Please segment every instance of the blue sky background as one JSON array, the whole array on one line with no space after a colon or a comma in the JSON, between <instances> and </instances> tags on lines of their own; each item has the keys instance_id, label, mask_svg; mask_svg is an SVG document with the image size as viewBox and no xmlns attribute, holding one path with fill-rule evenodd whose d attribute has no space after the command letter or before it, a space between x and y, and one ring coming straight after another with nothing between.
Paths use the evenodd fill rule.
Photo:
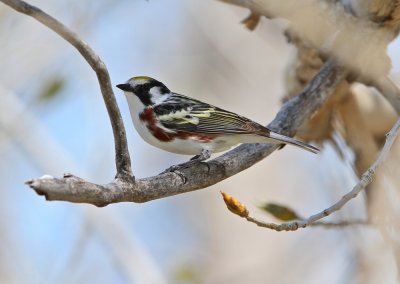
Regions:
<instances>
[{"instance_id":1,"label":"blue sky background","mask_svg":"<svg viewBox=\"0 0 400 284\"><path fill-rule=\"evenodd\" d=\"M208 189L144 204L118 204L99 209L91 206L58 202L47 202L23 184L26 180L46 174L57 176L70 172L98 183L108 183L115 176L114 147L110 124L94 73L75 49L39 23L0 5L1 91L3 98L0 120L0 283L246 283L261 283L261 279L280 279L284 284L300 277L306 283L348 283L356 254L351 250L354 239L360 236L360 230L350 229L339 231L316 229L289 234L282 234L259 229L228 213L219 195L219 190L227 191L248 204L256 215L268 220L255 206L266 199L292 205L306 215L326 207L353 186L355 179L350 166L338 158L330 146L326 145L321 155L313 156L288 147L241 174ZM31 1L67 25L89 43L107 65L114 86L135 75L147 75L160 79L174 91L209 101L262 122L270 121L278 110L284 90L282 73L294 49L287 44L282 33L284 21L264 21L255 32L246 31L239 23L247 14L245 10L209 0L205 1L40 1ZM140 178L157 174L172 164L184 161L189 157L170 154L146 145L133 129L127 105L121 92L114 88L126 127L135 176ZM37 99L45 85L59 78L65 83L64 88L51 100L41 101ZM340 217L363 216L363 197L350 204ZM399 44L397 40L388 50L394 62L393 77L399 78ZM305 267L315 267L315 274L302 275ZM382 272L389 280L394 272L389 267ZM335 245L338 249L329 254L325 249ZM292 273L283 276L289 267ZM288 178L284 172L292 173Z\"/></svg>"}]
</instances>

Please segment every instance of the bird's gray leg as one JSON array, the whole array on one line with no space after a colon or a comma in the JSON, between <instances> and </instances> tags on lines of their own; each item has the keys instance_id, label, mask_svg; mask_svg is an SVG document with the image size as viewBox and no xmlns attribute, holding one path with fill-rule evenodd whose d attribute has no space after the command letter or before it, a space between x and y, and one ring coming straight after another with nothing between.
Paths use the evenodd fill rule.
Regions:
<instances>
[{"instance_id":1,"label":"bird's gray leg","mask_svg":"<svg viewBox=\"0 0 400 284\"><path fill-rule=\"evenodd\" d=\"M199 163L206 160L210 158L210 156L211 156L209 151L203 148L200 154L193 157L188 161L180 164L176 165L170 167L161 173L173 172L179 175L186 184L186 178L183 174L183 173L179 171L180 169L185 168L186 168L197 163ZM208 164L207 167L209 167Z\"/></svg>"}]
</instances>

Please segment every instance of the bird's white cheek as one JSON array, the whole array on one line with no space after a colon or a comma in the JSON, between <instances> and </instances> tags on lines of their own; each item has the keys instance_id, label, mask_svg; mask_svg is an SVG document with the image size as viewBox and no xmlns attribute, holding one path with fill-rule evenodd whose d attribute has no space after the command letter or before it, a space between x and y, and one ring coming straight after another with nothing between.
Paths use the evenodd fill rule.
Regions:
<instances>
[{"instance_id":1,"label":"bird's white cheek","mask_svg":"<svg viewBox=\"0 0 400 284\"><path fill-rule=\"evenodd\" d=\"M144 106L143 104L136 95L133 94L128 92L125 92L125 96L127 100L128 104L131 113L132 115L135 111L138 115L144 108Z\"/></svg>"},{"instance_id":2,"label":"bird's white cheek","mask_svg":"<svg viewBox=\"0 0 400 284\"><path fill-rule=\"evenodd\" d=\"M160 91L160 87L156 86L157 87L152 87L149 91L149 92L152 96L152 102L155 104L159 104L166 100L167 98L167 96Z\"/></svg>"}]
</instances>

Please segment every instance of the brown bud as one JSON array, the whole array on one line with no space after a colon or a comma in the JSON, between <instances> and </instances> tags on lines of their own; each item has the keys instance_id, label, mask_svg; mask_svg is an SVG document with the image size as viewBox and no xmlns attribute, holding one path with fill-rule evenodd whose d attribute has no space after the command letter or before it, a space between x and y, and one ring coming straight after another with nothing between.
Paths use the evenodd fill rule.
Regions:
<instances>
[{"instance_id":1,"label":"brown bud","mask_svg":"<svg viewBox=\"0 0 400 284\"><path fill-rule=\"evenodd\" d=\"M223 197L223 199L228 209L233 213L241 217L248 217L249 213L249 212L245 205L239 202L238 200L231 196L221 191L221 193Z\"/></svg>"}]
</instances>

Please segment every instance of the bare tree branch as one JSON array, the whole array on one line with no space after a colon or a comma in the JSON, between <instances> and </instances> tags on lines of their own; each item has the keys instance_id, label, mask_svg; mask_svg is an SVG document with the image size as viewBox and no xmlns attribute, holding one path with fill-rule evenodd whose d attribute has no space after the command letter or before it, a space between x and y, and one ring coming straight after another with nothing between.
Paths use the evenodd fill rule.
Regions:
<instances>
[{"instance_id":1,"label":"bare tree branch","mask_svg":"<svg viewBox=\"0 0 400 284\"><path fill-rule=\"evenodd\" d=\"M69 174L60 179L47 176L37 179L28 181L27 184L39 194L44 195L47 200L60 200L83 203L89 203L98 206L104 206L111 203L120 202L143 202L192 191L210 186L242 171L248 168L272 153L278 146L267 144L244 144L210 161L196 164L179 171L187 178L182 179L181 175L171 172L152 177L132 181L117 178L111 183L104 185L93 184ZM328 61L306 87L301 94L285 103L275 118L268 126L275 131L283 134L292 136L304 121L322 106L331 93L347 74L343 69L333 61Z\"/></svg>"},{"instance_id":2,"label":"bare tree branch","mask_svg":"<svg viewBox=\"0 0 400 284\"><path fill-rule=\"evenodd\" d=\"M379 167L385 160L398 134L400 127L400 118L387 135L385 144L378 157L370 167L361 177L360 181L355 185L351 191L346 194L337 202L328 208L303 220L297 220L280 224L264 222L256 219L248 214L242 217L258 226L267 228L278 231L294 231L300 228L304 228L313 225L329 226L326 223L316 222L322 219L341 209L346 204L352 199L354 198L371 183L376 172ZM343 224L343 221L337 224ZM351 225L353 222L349 222ZM327 223L334 225L332 223Z\"/></svg>"},{"instance_id":3,"label":"bare tree branch","mask_svg":"<svg viewBox=\"0 0 400 284\"><path fill-rule=\"evenodd\" d=\"M83 203L88 203L100 206L104 206L111 203L128 201L133 202L142 202L183 193L207 187L238 173L251 166L267 156L276 149L277 145L259 144L248 144L242 145L217 158L206 163L196 164L180 171L183 175L171 172L148 178L141 179L136 181L130 178L130 161L126 143L126 138L122 120L117 107L106 67L90 47L59 22L39 9L19 0L0 0L20 12L31 16L53 30L77 48L96 72L113 127L116 147L117 176L115 180L105 185L94 184L69 174L60 179L47 176L26 182L39 194L45 195L47 200L60 200ZM319 109L335 88L348 73L332 60L326 63L298 97L293 98L285 104L268 127L285 135L293 136L303 122Z\"/></svg>"},{"instance_id":4,"label":"bare tree branch","mask_svg":"<svg viewBox=\"0 0 400 284\"><path fill-rule=\"evenodd\" d=\"M103 62L87 43L80 39L78 35L69 29L57 20L44 12L38 8L20 0L0 0L2 2L19 12L30 16L40 22L47 27L55 32L76 48L96 73L108 113L110 118L114 136L116 153L115 157L117 173L117 177L131 179L132 177L131 163L128 149L125 129L119 109L116 102L107 68Z\"/></svg>"}]
</instances>

